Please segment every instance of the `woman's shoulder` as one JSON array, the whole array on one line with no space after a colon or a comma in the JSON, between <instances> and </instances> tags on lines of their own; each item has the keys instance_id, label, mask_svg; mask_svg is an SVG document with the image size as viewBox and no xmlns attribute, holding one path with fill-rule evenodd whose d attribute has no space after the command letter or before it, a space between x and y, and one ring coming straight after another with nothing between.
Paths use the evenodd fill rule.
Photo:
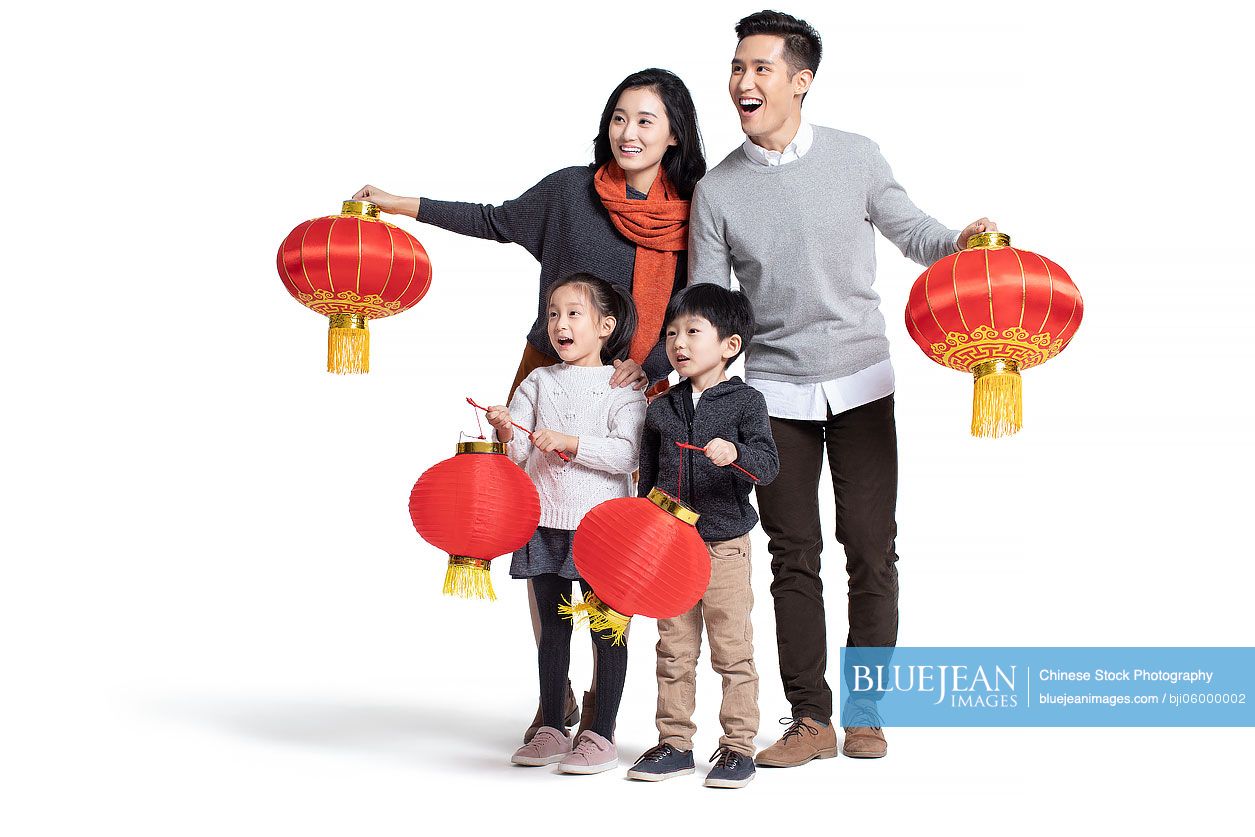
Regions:
<instances>
[{"instance_id":1,"label":"woman's shoulder","mask_svg":"<svg viewBox=\"0 0 1255 837\"><path fill-rule=\"evenodd\" d=\"M593 171L589 166L570 166L558 170L545 177L541 182L551 188L566 191L576 190L586 188L592 183Z\"/></svg>"}]
</instances>

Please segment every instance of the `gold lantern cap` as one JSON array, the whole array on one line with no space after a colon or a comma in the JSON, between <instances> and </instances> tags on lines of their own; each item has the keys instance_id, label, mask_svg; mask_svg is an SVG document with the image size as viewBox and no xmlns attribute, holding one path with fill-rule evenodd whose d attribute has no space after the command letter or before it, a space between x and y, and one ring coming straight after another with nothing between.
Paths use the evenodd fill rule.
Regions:
<instances>
[{"instance_id":1,"label":"gold lantern cap","mask_svg":"<svg viewBox=\"0 0 1255 837\"><path fill-rule=\"evenodd\" d=\"M659 488L655 487L647 494L647 499L663 510L680 520L694 526L700 518L700 514L666 492Z\"/></svg>"},{"instance_id":2,"label":"gold lantern cap","mask_svg":"<svg viewBox=\"0 0 1255 837\"><path fill-rule=\"evenodd\" d=\"M356 217L365 220L378 221L381 209L378 205L367 201L348 200L342 202L342 215L347 216Z\"/></svg>"},{"instance_id":3,"label":"gold lantern cap","mask_svg":"<svg viewBox=\"0 0 1255 837\"><path fill-rule=\"evenodd\" d=\"M967 249L996 249L1004 247L1010 247L1011 241L1009 234L994 231L975 234L968 238Z\"/></svg>"},{"instance_id":4,"label":"gold lantern cap","mask_svg":"<svg viewBox=\"0 0 1255 837\"><path fill-rule=\"evenodd\" d=\"M466 454L470 453L485 454L505 454L506 450L506 444L500 441L482 440L459 441L456 446L456 454Z\"/></svg>"}]
</instances>

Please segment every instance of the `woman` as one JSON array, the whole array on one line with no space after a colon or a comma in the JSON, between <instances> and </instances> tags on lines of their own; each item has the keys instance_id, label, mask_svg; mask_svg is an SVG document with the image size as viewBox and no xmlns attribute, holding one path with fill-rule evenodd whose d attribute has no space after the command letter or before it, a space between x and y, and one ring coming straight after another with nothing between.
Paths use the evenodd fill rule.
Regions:
<instances>
[{"instance_id":1,"label":"woman","mask_svg":"<svg viewBox=\"0 0 1255 837\"><path fill-rule=\"evenodd\" d=\"M523 245L540 263L537 316L530 330L509 395L532 370L559 362L547 336L547 300L550 284L576 273L589 273L629 291L637 308L639 324L626 361L617 361L611 385L642 387L665 380L670 369L660 335L668 299L687 284L686 257L689 198L706 168L693 100L684 83L670 71L653 68L631 74L608 96L594 143L594 163L555 171L519 197L495 206L396 196L369 185L356 192L354 199L372 201L385 212L406 215L457 233ZM592 693L585 693L581 730L592 715ZM534 634L540 637L534 591L529 584ZM541 723L540 712L523 738L527 742ZM570 724L574 722L574 695L569 695Z\"/></svg>"}]
</instances>

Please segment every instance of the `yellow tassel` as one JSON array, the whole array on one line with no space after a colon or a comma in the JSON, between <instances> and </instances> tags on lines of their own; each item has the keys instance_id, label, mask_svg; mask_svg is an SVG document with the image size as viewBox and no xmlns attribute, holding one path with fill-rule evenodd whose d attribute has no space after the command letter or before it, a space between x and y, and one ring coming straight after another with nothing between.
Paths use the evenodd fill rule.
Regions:
<instances>
[{"instance_id":1,"label":"yellow tassel","mask_svg":"<svg viewBox=\"0 0 1255 837\"><path fill-rule=\"evenodd\" d=\"M582 608L587 619L590 631L597 633L602 633L603 638L612 640L613 645L624 645L624 637L629 626L631 617L620 613L599 600L595 593L590 592L584 596L583 604L576 606Z\"/></svg>"},{"instance_id":2,"label":"yellow tassel","mask_svg":"<svg viewBox=\"0 0 1255 837\"><path fill-rule=\"evenodd\" d=\"M488 560L470 559L459 556L451 556L444 582L443 591L445 595L470 598L497 600L492 586Z\"/></svg>"},{"instance_id":3,"label":"yellow tassel","mask_svg":"<svg viewBox=\"0 0 1255 837\"><path fill-rule=\"evenodd\" d=\"M978 437L995 438L1012 435L1022 429L1022 380L1015 363L1010 361L987 361L972 369L975 375L971 431L972 435Z\"/></svg>"},{"instance_id":4,"label":"yellow tassel","mask_svg":"<svg viewBox=\"0 0 1255 837\"><path fill-rule=\"evenodd\" d=\"M558 607L558 612L561 617L572 622L575 629L583 629L588 627L590 606L586 602L573 603L569 597L562 597L561 602Z\"/></svg>"},{"instance_id":5,"label":"yellow tassel","mask_svg":"<svg viewBox=\"0 0 1255 837\"><path fill-rule=\"evenodd\" d=\"M328 337L327 371L340 374L369 372L369 334L366 316L346 314L331 315Z\"/></svg>"}]
</instances>

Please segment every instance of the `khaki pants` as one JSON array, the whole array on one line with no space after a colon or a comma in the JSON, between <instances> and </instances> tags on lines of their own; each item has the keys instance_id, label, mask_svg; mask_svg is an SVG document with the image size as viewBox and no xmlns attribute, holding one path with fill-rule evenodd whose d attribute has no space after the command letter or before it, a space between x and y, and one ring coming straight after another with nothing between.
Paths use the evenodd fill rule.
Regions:
<instances>
[{"instance_id":1,"label":"khaki pants","mask_svg":"<svg viewBox=\"0 0 1255 837\"><path fill-rule=\"evenodd\" d=\"M748 534L731 540L706 543L711 559L711 581L702 599L688 612L674 619L658 619L657 671L658 699L656 720L660 743L667 743L680 750L693 750L692 737L697 728L691 719L695 709L697 662L700 654L702 628L705 623L713 669L721 675L723 689L720 718L724 733L719 744L751 757L755 754L754 739L759 727L758 676L754 665L751 615L753 597L750 580L750 542Z\"/></svg>"}]
</instances>

